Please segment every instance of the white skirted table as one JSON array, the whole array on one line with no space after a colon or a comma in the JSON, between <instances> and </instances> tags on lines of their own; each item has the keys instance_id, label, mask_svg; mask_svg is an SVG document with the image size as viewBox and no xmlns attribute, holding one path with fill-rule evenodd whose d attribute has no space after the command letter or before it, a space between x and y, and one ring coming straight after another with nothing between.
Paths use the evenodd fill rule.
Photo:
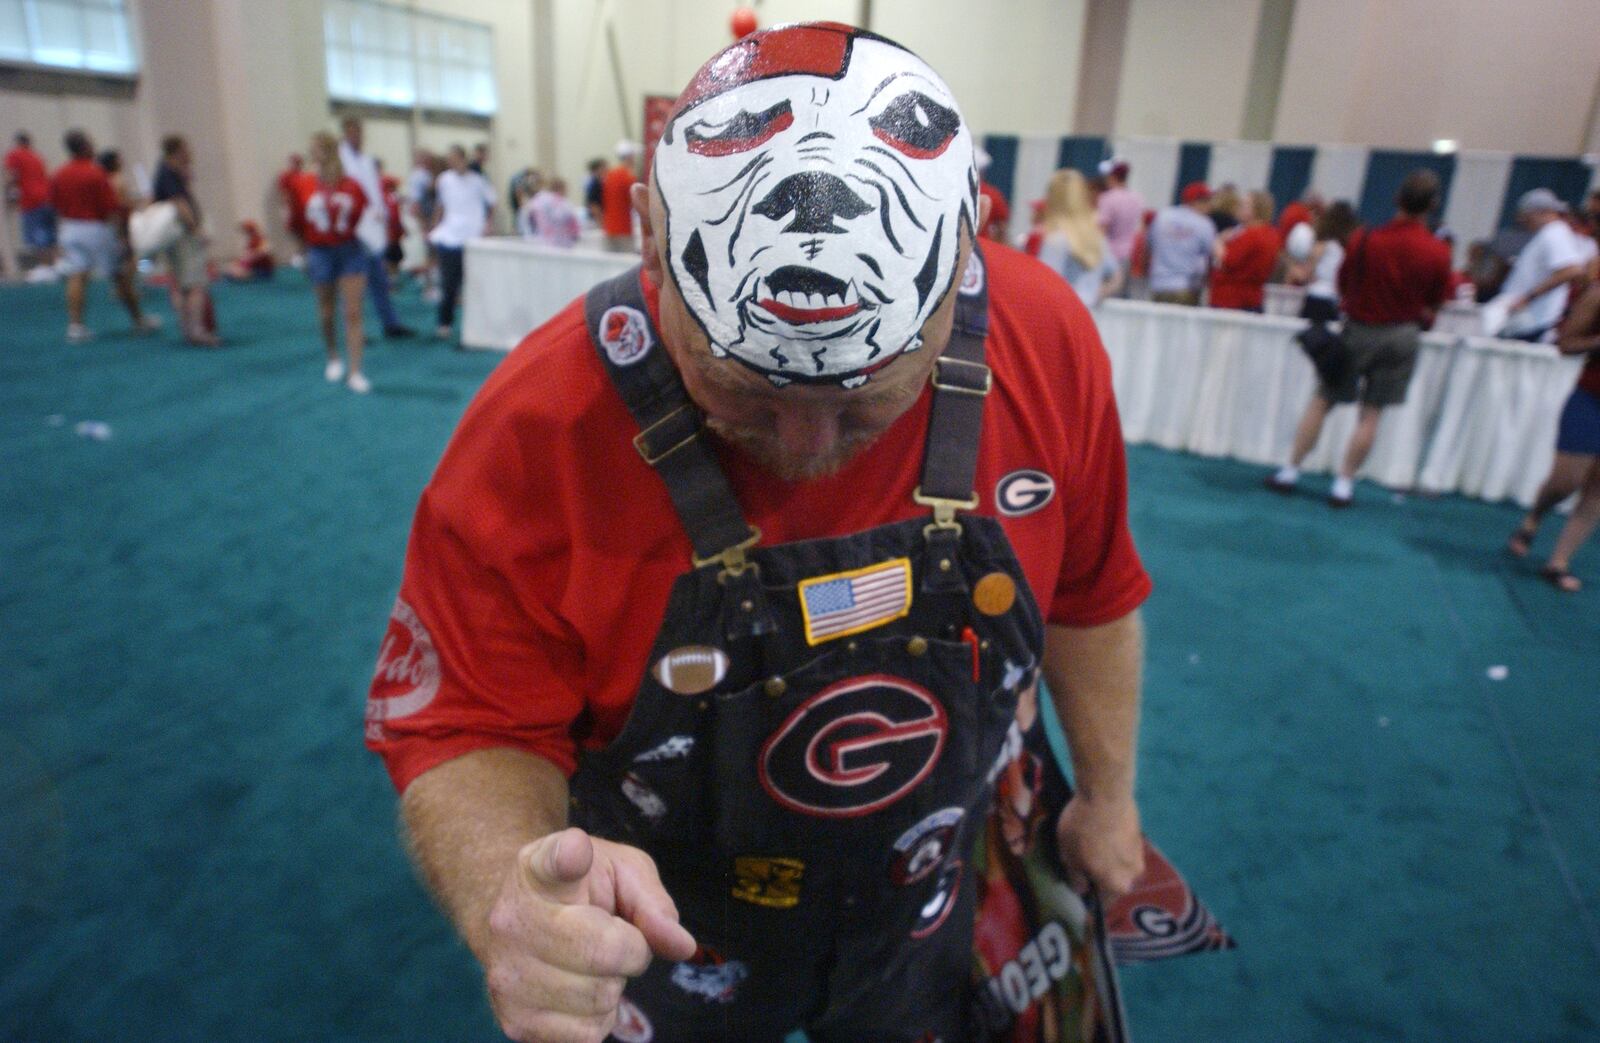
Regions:
<instances>
[{"instance_id":1,"label":"white skirted table","mask_svg":"<svg viewBox=\"0 0 1600 1043\"><path fill-rule=\"evenodd\" d=\"M1300 414L1315 386L1314 370L1292 337L1305 324L1291 318L1112 299L1097 308L1096 318L1112 362L1115 387L1127 441L1269 465L1283 462ZM1484 499L1530 503L1549 468L1560 410L1582 364L1546 346L1430 333L1425 336L1406 403L1387 411L1363 476L1393 488L1460 493ZM1331 471L1355 424L1356 410L1335 410L1306 468Z\"/></svg>"},{"instance_id":2,"label":"white skirted table","mask_svg":"<svg viewBox=\"0 0 1600 1043\"><path fill-rule=\"evenodd\" d=\"M1097 309L1096 318L1112 362L1116 394L1127 441L1268 465L1281 463L1315 382L1312 368L1292 338L1304 323L1294 318L1111 299ZM1493 501L1531 502L1549 468L1559 412L1582 364L1545 346L1433 333L1426 335L1406 404L1387 411L1363 476L1395 489L1458 493ZM469 347L508 350L596 283L635 264L636 256L585 249L556 250L505 237L472 241L467 245L462 340ZM1355 409L1334 411L1306 469L1330 471L1354 427Z\"/></svg>"},{"instance_id":3,"label":"white skirted table","mask_svg":"<svg viewBox=\"0 0 1600 1043\"><path fill-rule=\"evenodd\" d=\"M510 351L528 333L543 324L594 285L636 264L638 256L580 247L565 250L548 247L510 237L473 239L466 244L462 310L461 341L465 347Z\"/></svg>"}]
</instances>

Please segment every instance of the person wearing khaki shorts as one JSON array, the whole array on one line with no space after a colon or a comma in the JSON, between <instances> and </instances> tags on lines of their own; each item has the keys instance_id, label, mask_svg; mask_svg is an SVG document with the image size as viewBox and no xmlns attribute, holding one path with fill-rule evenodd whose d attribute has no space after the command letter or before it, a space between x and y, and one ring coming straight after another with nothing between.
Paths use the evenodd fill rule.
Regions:
<instances>
[{"instance_id":1,"label":"person wearing khaki shorts","mask_svg":"<svg viewBox=\"0 0 1600 1043\"><path fill-rule=\"evenodd\" d=\"M1316 445L1328 413L1335 405L1360 402L1360 416L1329 493L1329 505L1341 509L1353 502L1355 477L1372 449L1383 409L1403 403L1415 367L1422 328L1442 304L1448 291L1451 261L1449 247L1429 230L1424 219L1439 204L1440 184L1436 173L1419 169L1405 178L1397 197L1398 214L1380 227L1353 232L1336 281L1346 321L1343 330L1343 364L1336 380L1322 379L1298 424L1289 462L1266 479L1266 488L1285 495L1295 491L1300 464Z\"/></svg>"},{"instance_id":2,"label":"person wearing khaki shorts","mask_svg":"<svg viewBox=\"0 0 1600 1043\"><path fill-rule=\"evenodd\" d=\"M1420 343L1421 330L1419 324L1372 325L1351 321L1346 323L1343 332L1346 359L1343 374L1336 384L1321 382L1317 395L1335 405L1359 402L1365 407L1380 409L1403 404L1414 371Z\"/></svg>"}]
</instances>

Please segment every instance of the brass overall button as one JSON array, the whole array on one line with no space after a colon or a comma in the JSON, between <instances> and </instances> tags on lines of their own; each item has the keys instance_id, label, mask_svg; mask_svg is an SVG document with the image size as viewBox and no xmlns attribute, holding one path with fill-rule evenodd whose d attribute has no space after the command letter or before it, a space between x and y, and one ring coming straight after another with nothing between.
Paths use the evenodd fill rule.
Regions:
<instances>
[{"instance_id":1,"label":"brass overall button","mask_svg":"<svg viewBox=\"0 0 1600 1043\"><path fill-rule=\"evenodd\" d=\"M928 641L923 637L919 635L913 637L908 641L906 650L910 655L919 657L925 654L928 649Z\"/></svg>"},{"instance_id":2,"label":"brass overall button","mask_svg":"<svg viewBox=\"0 0 1600 1043\"><path fill-rule=\"evenodd\" d=\"M766 695L773 698L778 698L785 694L787 690L787 683L780 677L772 677L765 681L763 687Z\"/></svg>"}]
</instances>

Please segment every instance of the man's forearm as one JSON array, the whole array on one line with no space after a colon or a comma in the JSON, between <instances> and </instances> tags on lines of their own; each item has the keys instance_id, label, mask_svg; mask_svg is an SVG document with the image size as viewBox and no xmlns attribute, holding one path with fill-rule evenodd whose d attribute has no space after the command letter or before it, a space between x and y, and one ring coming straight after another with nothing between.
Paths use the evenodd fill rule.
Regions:
<instances>
[{"instance_id":1,"label":"man's forearm","mask_svg":"<svg viewBox=\"0 0 1600 1043\"><path fill-rule=\"evenodd\" d=\"M1111 623L1085 629L1047 625L1043 672L1066 737L1072 760L1077 792L1092 800L1133 798L1142 660L1142 628L1137 611Z\"/></svg>"},{"instance_id":2,"label":"man's forearm","mask_svg":"<svg viewBox=\"0 0 1600 1043\"><path fill-rule=\"evenodd\" d=\"M441 764L413 780L400 801L412 855L429 886L474 953L482 959L488 914L521 846L566 826L567 782L559 769L541 757L507 748L475 751Z\"/></svg>"}]
</instances>

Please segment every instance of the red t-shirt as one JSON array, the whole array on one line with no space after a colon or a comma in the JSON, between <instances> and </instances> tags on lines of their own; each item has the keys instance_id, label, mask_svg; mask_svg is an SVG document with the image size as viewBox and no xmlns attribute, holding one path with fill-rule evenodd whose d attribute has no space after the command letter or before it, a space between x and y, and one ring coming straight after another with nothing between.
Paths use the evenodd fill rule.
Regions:
<instances>
[{"instance_id":1,"label":"red t-shirt","mask_svg":"<svg viewBox=\"0 0 1600 1043\"><path fill-rule=\"evenodd\" d=\"M367 743L383 757L397 789L440 762L486 746L508 746L539 754L570 774L578 747L599 748L620 733L643 675L673 582L689 567L691 548L663 484L631 444L638 429L589 343L580 300L529 336L494 372L471 404L423 495L415 515L400 594L380 654L368 708ZM1089 312L1055 273L1010 249L985 246L991 297L988 359L995 377L983 424L977 479L981 514L999 518L1048 622L1081 626L1110 622L1136 609L1151 589L1127 528L1125 455L1108 362ZM927 513L913 502L931 399L926 389L918 402L872 445L836 475L793 485L772 477L734 449L719 447L720 458L748 520L762 530L764 545L844 535ZM1017 518L996 513L995 484L1021 468L1052 475L1057 492L1043 507Z\"/></svg>"},{"instance_id":2,"label":"red t-shirt","mask_svg":"<svg viewBox=\"0 0 1600 1043\"><path fill-rule=\"evenodd\" d=\"M1386 224L1371 230L1359 230L1350 237L1337 279L1342 306L1349 319L1368 324L1427 323L1450 291L1451 253L1449 246L1431 233L1423 222L1415 218L1398 216Z\"/></svg>"},{"instance_id":3,"label":"red t-shirt","mask_svg":"<svg viewBox=\"0 0 1600 1043\"><path fill-rule=\"evenodd\" d=\"M602 231L610 236L627 236L632 234L632 210L630 192L631 187L637 180L631 168L620 164L610 169L604 176L601 186L602 206Z\"/></svg>"},{"instance_id":4,"label":"red t-shirt","mask_svg":"<svg viewBox=\"0 0 1600 1043\"><path fill-rule=\"evenodd\" d=\"M18 146L11 149L6 155L4 163L16 183L18 193L17 204L22 211L31 211L49 203L51 194L51 184L44 162L32 149Z\"/></svg>"},{"instance_id":5,"label":"red t-shirt","mask_svg":"<svg viewBox=\"0 0 1600 1043\"><path fill-rule=\"evenodd\" d=\"M323 247L337 246L354 240L356 226L367 204L366 196L358 183L346 175L331 187L314 176L297 182L296 225L308 246Z\"/></svg>"},{"instance_id":6,"label":"red t-shirt","mask_svg":"<svg viewBox=\"0 0 1600 1043\"><path fill-rule=\"evenodd\" d=\"M1226 243L1221 263L1213 270L1210 281L1210 303L1214 308L1261 309L1264 299L1264 288L1274 269L1282 244L1276 229L1268 224L1262 223L1245 226Z\"/></svg>"},{"instance_id":7,"label":"red t-shirt","mask_svg":"<svg viewBox=\"0 0 1600 1043\"><path fill-rule=\"evenodd\" d=\"M75 158L58 169L51 183L51 201L60 219L91 221L105 221L118 210L119 203L106 171L90 158Z\"/></svg>"}]
</instances>

